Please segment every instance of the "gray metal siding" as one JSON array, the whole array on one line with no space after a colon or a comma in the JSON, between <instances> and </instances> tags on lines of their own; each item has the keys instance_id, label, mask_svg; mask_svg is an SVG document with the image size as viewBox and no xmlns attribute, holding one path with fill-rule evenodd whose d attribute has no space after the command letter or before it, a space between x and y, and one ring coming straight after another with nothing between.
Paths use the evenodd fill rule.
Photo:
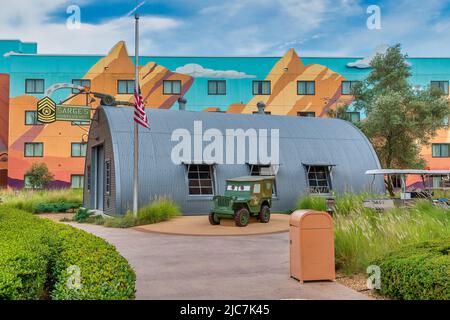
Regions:
<instances>
[{"instance_id":1,"label":"gray metal siding","mask_svg":"<svg viewBox=\"0 0 450 320\"><path fill-rule=\"evenodd\" d=\"M351 124L342 120L280 116L230 114L151 109L146 110L151 123L151 130L140 127L139 131L140 149L139 161L140 207L158 196L167 195L174 199L181 207L185 214L203 214L209 212L211 204L210 197L200 198L188 195L186 165L175 165L171 160L171 150L178 142L171 142L171 133L178 128L184 128L193 134L193 120L203 121L203 132L209 128L216 128L225 133L225 129L279 129L280 137L280 166L277 176L277 198L273 203L273 211L284 211L292 209L299 196L307 190L306 172L302 163L319 163L336 164L332 171L333 181L333 190L338 193L349 191L358 192L367 191L372 183L372 178L363 174L366 170L380 168L378 159L371 145L363 134ZM103 107L100 112L99 123L93 123L92 132L96 132L105 142L105 146L112 146L115 161L113 168L115 185L114 192L116 206L115 213L122 214L132 208L133 144L133 108ZM215 169L215 178L216 194L223 194L225 179L249 174L248 164L236 165L216 164ZM372 192L384 191L383 178L376 178ZM96 126L103 129L96 131ZM113 213L110 209L107 213Z\"/></svg>"}]
</instances>

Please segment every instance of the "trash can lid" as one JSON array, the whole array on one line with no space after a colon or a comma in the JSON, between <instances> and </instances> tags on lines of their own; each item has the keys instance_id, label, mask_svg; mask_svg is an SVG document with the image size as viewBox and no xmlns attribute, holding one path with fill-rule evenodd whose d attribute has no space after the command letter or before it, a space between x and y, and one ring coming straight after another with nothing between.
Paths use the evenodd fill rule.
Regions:
<instances>
[{"instance_id":1,"label":"trash can lid","mask_svg":"<svg viewBox=\"0 0 450 320\"><path fill-rule=\"evenodd\" d=\"M309 210L297 210L291 214L290 221L290 226L301 227L299 228L306 229L328 228L332 227L333 222L331 216L326 212L317 211ZM316 219L308 219L308 216L313 217Z\"/></svg>"}]
</instances>

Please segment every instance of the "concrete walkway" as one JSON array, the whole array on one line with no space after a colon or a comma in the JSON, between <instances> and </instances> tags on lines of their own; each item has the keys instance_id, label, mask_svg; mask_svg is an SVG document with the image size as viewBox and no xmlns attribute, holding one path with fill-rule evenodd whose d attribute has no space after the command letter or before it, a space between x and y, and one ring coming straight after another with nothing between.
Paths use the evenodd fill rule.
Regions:
<instances>
[{"instance_id":1,"label":"concrete walkway","mask_svg":"<svg viewBox=\"0 0 450 320\"><path fill-rule=\"evenodd\" d=\"M137 299L191 299L195 300L214 299L370 299L364 295L335 282L317 282L301 284L289 277L289 233L247 236L230 236L220 237L171 235L143 232L133 229L116 229L93 225L72 223L71 225L99 236L117 247L118 251L131 263L137 273Z\"/></svg>"}]
</instances>

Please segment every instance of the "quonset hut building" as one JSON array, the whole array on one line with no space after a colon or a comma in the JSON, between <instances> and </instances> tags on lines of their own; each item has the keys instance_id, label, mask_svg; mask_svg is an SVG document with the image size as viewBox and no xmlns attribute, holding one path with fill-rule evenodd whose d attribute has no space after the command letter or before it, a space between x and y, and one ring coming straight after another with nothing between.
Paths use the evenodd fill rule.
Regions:
<instances>
[{"instance_id":1,"label":"quonset hut building","mask_svg":"<svg viewBox=\"0 0 450 320\"><path fill-rule=\"evenodd\" d=\"M207 214L211 208L213 194L224 194L225 180L239 176L272 174L276 176L272 211L286 211L292 209L300 195L309 192L322 194L365 191L382 192L384 188L382 177L374 178L364 175L366 170L380 168L379 161L373 148L362 132L349 122L333 119L275 116L260 114L232 114L153 109L146 109L151 125L151 130L139 127L139 187L139 206L145 205L158 196L169 196L178 204L186 215ZM121 215L132 209L133 171L133 108L119 107L99 107L94 115L89 133L85 173L84 207L100 210L109 215ZM258 151L258 158L254 156L254 134L245 137L244 149L239 149L238 138L229 134L229 129L242 133L260 133L267 129L267 152L273 162L269 166ZM277 130L279 138L278 159L274 162L276 134L272 129ZM192 143L192 152L180 152L181 143ZM207 156L213 141L218 142L216 151ZM259 150L265 141L260 134L257 138ZM227 148L230 139L236 139L233 148Z\"/></svg>"}]
</instances>

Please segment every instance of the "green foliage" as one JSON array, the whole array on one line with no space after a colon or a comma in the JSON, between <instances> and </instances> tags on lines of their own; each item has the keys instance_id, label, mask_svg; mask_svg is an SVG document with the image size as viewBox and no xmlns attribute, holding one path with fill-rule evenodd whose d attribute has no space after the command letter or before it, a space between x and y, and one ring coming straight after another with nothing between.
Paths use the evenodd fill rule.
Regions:
<instances>
[{"instance_id":1,"label":"green foliage","mask_svg":"<svg viewBox=\"0 0 450 320\"><path fill-rule=\"evenodd\" d=\"M117 217L109 219L104 219L104 225L108 227L121 228L127 228L140 225L151 224L169 220L174 217L182 215L179 207L174 201L166 197L162 197L155 200L148 205L139 209L137 216L135 218L132 212L128 212L122 217Z\"/></svg>"},{"instance_id":2,"label":"green foliage","mask_svg":"<svg viewBox=\"0 0 450 320\"><path fill-rule=\"evenodd\" d=\"M44 163L33 163L31 167L25 174L28 178L28 183L30 188L35 189L39 189L46 188L50 182L51 183L54 179L54 176L48 169L47 165Z\"/></svg>"},{"instance_id":3,"label":"green foliage","mask_svg":"<svg viewBox=\"0 0 450 320\"><path fill-rule=\"evenodd\" d=\"M350 274L357 272L364 272L372 261L382 256L387 252L397 249L406 244L412 244L429 240L450 237L450 214L447 210L433 206L428 200L418 201L412 208L397 208L381 212L370 209L363 208L363 198L374 198L366 194L355 195L347 194L336 198L334 220L336 267L345 273ZM317 197L310 196L299 199L297 209L304 209L323 210L325 198L321 200L311 199Z\"/></svg>"},{"instance_id":4,"label":"green foliage","mask_svg":"<svg viewBox=\"0 0 450 320\"><path fill-rule=\"evenodd\" d=\"M303 197L302 197L298 199L296 205L296 209L310 209L320 211L326 211L327 208L326 203L326 199L327 198L319 196L310 195Z\"/></svg>"},{"instance_id":5,"label":"green foliage","mask_svg":"<svg viewBox=\"0 0 450 320\"><path fill-rule=\"evenodd\" d=\"M410 68L406 61L406 55L402 54L400 44L390 48L383 54L377 54L371 62L372 70L367 79L356 84L352 89L352 93L355 97L355 106L357 110L363 110L367 116L367 121L361 122L360 127L372 143L379 157L382 167L387 168L420 168L424 166L425 162L420 156L421 145L429 143L430 139L435 136L437 130L443 127L443 119L450 114L449 104L438 88L428 88L422 91L413 90L409 82Z\"/></svg>"},{"instance_id":6,"label":"green foliage","mask_svg":"<svg viewBox=\"0 0 450 320\"><path fill-rule=\"evenodd\" d=\"M396 251L392 252L373 262L373 264L378 265L381 270L381 288L380 293L393 298L409 300L450 300L450 238L433 241L428 241L404 247Z\"/></svg>"},{"instance_id":7,"label":"green foliage","mask_svg":"<svg viewBox=\"0 0 450 320\"><path fill-rule=\"evenodd\" d=\"M125 259L118 254L114 247L103 240L80 230L48 220L38 218L26 212L6 206L0 206L0 299L40 299L48 297L59 300L64 299L134 299L135 274ZM72 266L77 266L81 272L81 288L71 289L66 285L71 275L67 269Z\"/></svg>"},{"instance_id":8,"label":"green foliage","mask_svg":"<svg viewBox=\"0 0 450 320\"><path fill-rule=\"evenodd\" d=\"M79 222L83 222L87 220L88 218L92 216L92 212L91 214L88 209L84 208L79 208L73 218L74 221Z\"/></svg>"},{"instance_id":9,"label":"green foliage","mask_svg":"<svg viewBox=\"0 0 450 320\"><path fill-rule=\"evenodd\" d=\"M0 191L0 198L4 204L32 213L51 212L49 211L40 211L43 210L55 209L55 212L59 212L65 208L70 209L79 207L82 203L83 191L78 189L61 189L59 190L30 190Z\"/></svg>"}]
</instances>

